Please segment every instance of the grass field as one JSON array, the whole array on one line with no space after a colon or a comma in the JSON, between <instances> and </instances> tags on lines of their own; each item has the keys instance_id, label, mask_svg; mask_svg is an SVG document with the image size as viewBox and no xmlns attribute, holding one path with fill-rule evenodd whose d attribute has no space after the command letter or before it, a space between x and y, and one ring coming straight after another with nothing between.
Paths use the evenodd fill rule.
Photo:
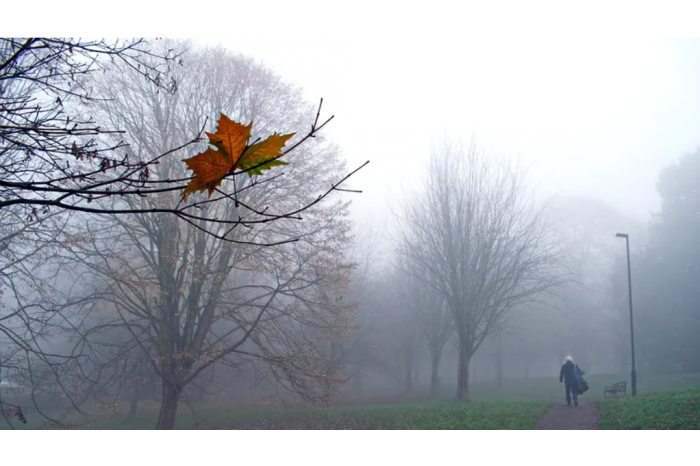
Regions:
<instances>
[{"instance_id":1,"label":"grass field","mask_svg":"<svg viewBox=\"0 0 700 466\"><path fill-rule=\"evenodd\" d=\"M354 407L342 407L292 412L282 412L277 416L254 419L242 417L233 418L220 424L219 427L233 429L418 429L422 430L445 429L531 429L539 417L549 409L549 403L540 401L513 402L509 401L476 401L468 404L452 402L442 403L438 402Z\"/></svg>"},{"instance_id":2,"label":"grass field","mask_svg":"<svg viewBox=\"0 0 700 466\"><path fill-rule=\"evenodd\" d=\"M627 430L636 429L652 430L665 429L700 429L700 387L657 392L639 396L608 400L599 403L600 411L599 429L623 429Z\"/></svg>"},{"instance_id":3,"label":"grass field","mask_svg":"<svg viewBox=\"0 0 700 466\"><path fill-rule=\"evenodd\" d=\"M442 429L531 429L539 417L549 409L550 402L531 401L475 401L471 403L439 402L305 409L276 409L270 408L235 410L213 404L195 406L196 416L184 405L178 413L177 428L233 429ZM126 424L122 416L102 417L83 421L72 427L86 429L153 429L159 408L154 402L142 405L136 417ZM18 429L37 428L29 423L25 426L14 424Z\"/></svg>"},{"instance_id":4,"label":"grass field","mask_svg":"<svg viewBox=\"0 0 700 466\"><path fill-rule=\"evenodd\" d=\"M499 391L496 382L474 383L471 387L471 394L474 399L500 399L507 400L550 399L564 398L564 389L559 385L557 377L544 379L540 378L527 380L503 380ZM637 391L639 395L660 391L695 386L700 386L700 374L638 374ZM592 375L585 374L584 378L588 381L590 388L582 397L591 400L603 399L603 390L604 386L621 381L627 380L627 395L631 395L630 374L614 374ZM449 399L455 397L456 387L445 387L441 393L441 399Z\"/></svg>"},{"instance_id":5,"label":"grass field","mask_svg":"<svg viewBox=\"0 0 700 466\"><path fill-rule=\"evenodd\" d=\"M531 429L539 417L547 411L552 400L563 399L563 389L556 378L514 381L504 380L499 390L495 383L474 383L471 389L472 402L467 404L454 402L455 387L445 387L438 401L424 401L425 395L420 392L410 397L397 396L391 404L384 396L381 404L372 404L326 408L277 408L237 409L223 403L181 404L178 410L176 429L203 428L244 429ZM586 376L591 388L582 398L601 402L601 429L613 429L698 428L698 410L695 404L700 391L700 374L648 375L640 373L638 387L639 397L631 399L628 385L628 398L602 401L603 385L625 380L625 375L600 375ZM157 402L141 402L135 418L125 422L126 406L121 406L114 412L85 418L70 414L53 413L74 428L91 429L154 429L159 407ZM35 413L25 413L28 424L12 423L18 429L35 429L48 427L46 421ZM696 386L675 392L654 392ZM0 430L8 427L0 418Z\"/></svg>"}]
</instances>

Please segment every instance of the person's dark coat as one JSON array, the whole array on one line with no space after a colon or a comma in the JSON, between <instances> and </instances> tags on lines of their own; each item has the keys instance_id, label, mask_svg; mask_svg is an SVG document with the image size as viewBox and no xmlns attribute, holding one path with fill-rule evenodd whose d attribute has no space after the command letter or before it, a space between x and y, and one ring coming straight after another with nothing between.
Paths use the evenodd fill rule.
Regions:
<instances>
[{"instance_id":1,"label":"person's dark coat","mask_svg":"<svg viewBox=\"0 0 700 466\"><path fill-rule=\"evenodd\" d=\"M576 379L574 371L574 363L568 360L561 368L559 381L561 382L564 381L566 385L571 386L576 386Z\"/></svg>"}]
</instances>

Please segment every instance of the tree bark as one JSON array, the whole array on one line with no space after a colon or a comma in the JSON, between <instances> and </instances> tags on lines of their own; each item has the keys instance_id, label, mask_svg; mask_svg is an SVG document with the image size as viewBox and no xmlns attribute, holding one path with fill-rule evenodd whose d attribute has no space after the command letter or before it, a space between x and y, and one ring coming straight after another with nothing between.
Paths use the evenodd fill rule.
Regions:
<instances>
[{"instance_id":1,"label":"tree bark","mask_svg":"<svg viewBox=\"0 0 700 466\"><path fill-rule=\"evenodd\" d=\"M161 430L172 430L174 427L179 399L181 393L182 387L163 380L162 385L162 397L159 417L157 422L156 429Z\"/></svg>"},{"instance_id":2,"label":"tree bark","mask_svg":"<svg viewBox=\"0 0 700 466\"><path fill-rule=\"evenodd\" d=\"M458 362L458 380L457 399L461 401L469 401L469 368L470 356L466 348L466 342L460 340L460 348Z\"/></svg>"},{"instance_id":3,"label":"tree bark","mask_svg":"<svg viewBox=\"0 0 700 466\"><path fill-rule=\"evenodd\" d=\"M499 332L497 340L496 364L497 389L500 391L501 390L502 376L503 378L502 369L502 352L501 337Z\"/></svg>"}]
</instances>

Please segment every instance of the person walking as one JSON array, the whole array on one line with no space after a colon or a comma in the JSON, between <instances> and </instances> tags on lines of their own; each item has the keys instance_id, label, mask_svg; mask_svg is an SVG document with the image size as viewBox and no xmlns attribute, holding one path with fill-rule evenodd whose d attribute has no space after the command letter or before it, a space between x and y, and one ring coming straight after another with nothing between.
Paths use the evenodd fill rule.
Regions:
<instances>
[{"instance_id":1,"label":"person walking","mask_svg":"<svg viewBox=\"0 0 700 466\"><path fill-rule=\"evenodd\" d=\"M578 407L578 398L577 400L578 389L577 380L575 374L575 366L573 362L573 358L567 355L565 363L561 367L559 380L560 384L564 383L565 387L565 394L567 403L567 407L571 405L572 396L573 397L574 405Z\"/></svg>"}]
</instances>

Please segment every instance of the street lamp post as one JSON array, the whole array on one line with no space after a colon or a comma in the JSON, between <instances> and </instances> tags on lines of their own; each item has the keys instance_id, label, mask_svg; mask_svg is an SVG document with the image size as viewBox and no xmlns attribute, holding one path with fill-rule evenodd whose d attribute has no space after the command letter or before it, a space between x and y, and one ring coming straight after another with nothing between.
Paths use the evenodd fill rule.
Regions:
<instances>
[{"instance_id":1,"label":"street lamp post","mask_svg":"<svg viewBox=\"0 0 700 466\"><path fill-rule=\"evenodd\" d=\"M634 336L633 314L632 293L631 271L629 245L629 235L625 233L617 233L615 237L625 238L626 242L628 276L629 299L630 317L631 352L632 365L631 378L631 386L632 396L636 396L637 392L636 387L636 372L635 359Z\"/></svg>"}]
</instances>

